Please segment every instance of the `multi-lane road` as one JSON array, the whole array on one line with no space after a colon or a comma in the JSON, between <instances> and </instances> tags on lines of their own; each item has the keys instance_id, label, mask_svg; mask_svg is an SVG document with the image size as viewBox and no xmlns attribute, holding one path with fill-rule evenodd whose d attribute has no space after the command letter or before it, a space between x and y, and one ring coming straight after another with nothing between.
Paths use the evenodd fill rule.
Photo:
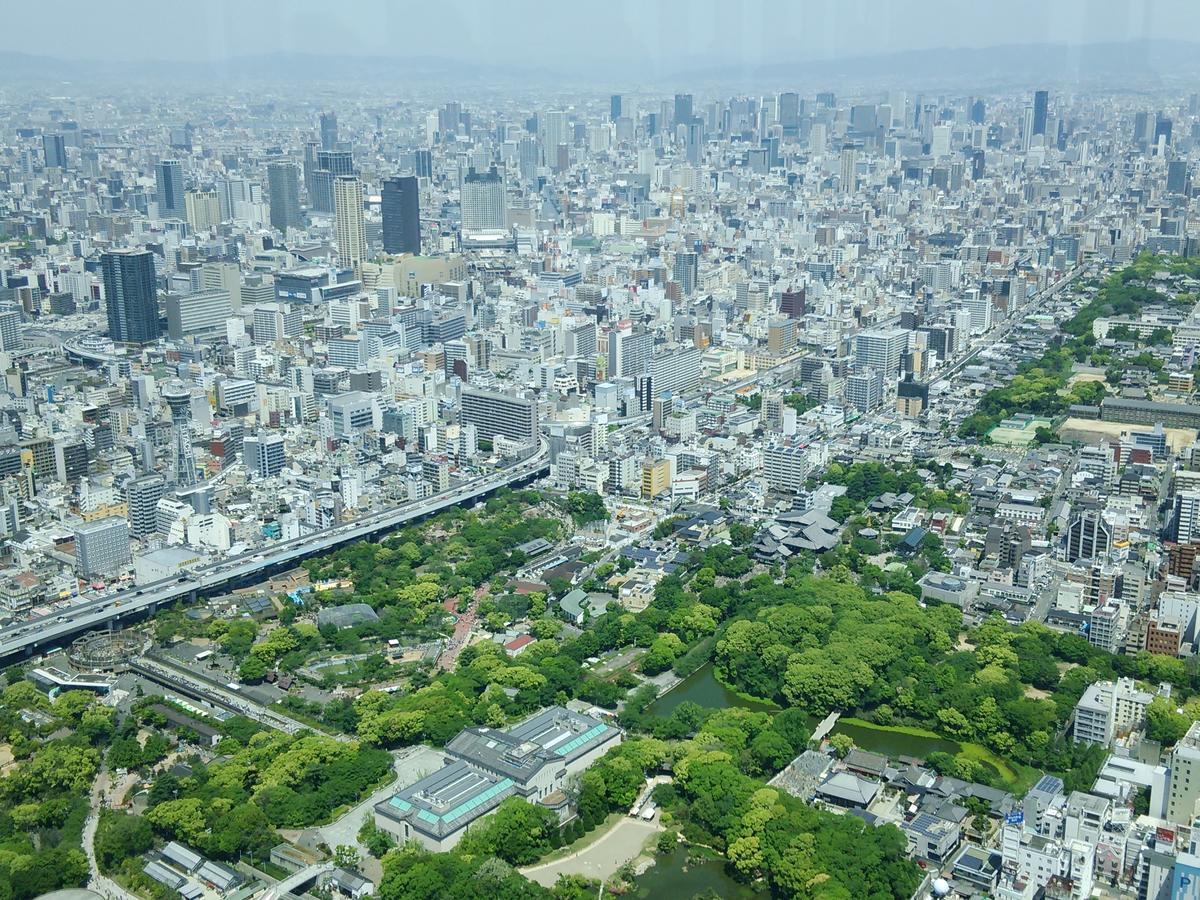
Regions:
<instances>
[{"instance_id":1,"label":"multi-lane road","mask_svg":"<svg viewBox=\"0 0 1200 900\"><path fill-rule=\"evenodd\" d=\"M1040 310L1043 305L1055 297L1084 273L1087 269L1082 265L1078 265L1052 284L1035 293L1010 316L997 325L988 333L979 337L975 345L970 351L947 368L939 372L933 383L937 384L950 378L972 361L984 350L1001 342L1013 331L1015 327Z\"/></svg>"},{"instance_id":2,"label":"multi-lane road","mask_svg":"<svg viewBox=\"0 0 1200 900\"><path fill-rule=\"evenodd\" d=\"M497 472L455 487L447 491L294 540L277 543L212 565L181 573L176 577L133 588L76 605L67 610L10 626L0 631L0 665L9 665L37 652L56 647L86 631L111 627L179 600L242 583L271 571L289 568L304 558L332 550L343 544L370 537L453 506L478 499L502 487L524 482L549 471L549 444L542 439L536 452L526 459Z\"/></svg>"}]
</instances>

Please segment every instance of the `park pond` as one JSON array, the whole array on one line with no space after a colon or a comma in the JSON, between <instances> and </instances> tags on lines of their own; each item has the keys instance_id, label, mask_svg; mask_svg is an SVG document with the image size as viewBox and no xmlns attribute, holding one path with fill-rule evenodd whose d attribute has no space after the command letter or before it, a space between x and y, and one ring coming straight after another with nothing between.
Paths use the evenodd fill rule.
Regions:
<instances>
[{"instance_id":1,"label":"park pond","mask_svg":"<svg viewBox=\"0 0 1200 900\"><path fill-rule=\"evenodd\" d=\"M662 897L689 898L696 896L753 900L768 897L770 893L736 881L727 873L723 859L689 856L689 850L682 846L669 854L658 858L656 864L636 879L632 896L640 898ZM954 755L964 753L992 769L1005 764L977 745L963 744L931 734L912 733L917 729L886 728L855 720L840 720L832 731L849 736L860 749L885 755L894 760L903 757L923 759L938 751ZM709 662L655 700L647 710L654 715L667 716L683 702L690 701L706 708L716 709L734 707L770 712L779 709L775 704L742 695L721 684ZM815 727L820 717L811 717L810 726ZM1005 774L1016 780L1018 774L1010 771Z\"/></svg>"},{"instance_id":2,"label":"park pond","mask_svg":"<svg viewBox=\"0 0 1200 900\"><path fill-rule=\"evenodd\" d=\"M708 663L686 678L675 687L655 700L647 710L655 715L668 716L682 702L691 701L703 707L716 709L736 706L757 711L771 711L778 708L771 703L742 696L724 685L716 678L712 663ZM952 740L852 722L839 721L832 732L848 735L860 749L883 754L893 759L904 757L924 759L931 753L939 751L955 755L963 750L963 746ZM815 726L819 719L815 716L810 724Z\"/></svg>"},{"instance_id":3,"label":"park pond","mask_svg":"<svg viewBox=\"0 0 1200 900\"><path fill-rule=\"evenodd\" d=\"M701 856L695 851L681 845L670 853L656 858L656 863L634 880L633 891L628 895L637 898L676 898L687 900L696 896L721 898L725 900L757 900L769 897L769 892L738 882L726 872L724 861L720 857Z\"/></svg>"}]
</instances>

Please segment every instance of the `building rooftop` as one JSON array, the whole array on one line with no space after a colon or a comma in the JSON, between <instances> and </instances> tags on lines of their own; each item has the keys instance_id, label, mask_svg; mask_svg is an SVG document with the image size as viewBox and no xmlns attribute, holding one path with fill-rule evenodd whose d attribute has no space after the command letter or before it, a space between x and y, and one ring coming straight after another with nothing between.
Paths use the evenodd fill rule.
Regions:
<instances>
[{"instance_id":1,"label":"building rooftop","mask_svg":"<svg viewBox=\"0 0 1200 900\"><path fill-rule=\"evenodd\" d=\"M445 837L490 811L516 792L516 782L510 778L493 776L477 770L461 760L457 760L399 792L374 808L379 812L395 819L405 819L415 828L437 838Z\"/></svg>"}]
</instances>

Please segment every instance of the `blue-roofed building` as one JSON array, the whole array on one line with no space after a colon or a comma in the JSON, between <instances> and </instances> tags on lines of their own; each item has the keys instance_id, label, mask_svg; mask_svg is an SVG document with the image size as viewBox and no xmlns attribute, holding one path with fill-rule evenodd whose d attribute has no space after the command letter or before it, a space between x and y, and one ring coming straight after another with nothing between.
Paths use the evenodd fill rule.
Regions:
<instances>
[{"instance_id":1,"label":"blue-roofed building","mask_svg":"<svg viewBox=\"0 0 1200 900\"><path fill-rule=\"evenodd\" d=\"M489 814L507 798L516 795L558 810L568 781L621 741L624 733L618 727L556 705L506 729L467 727L446 745L447 760L442 769L406 787L374 807L376 825L404 842L414 841L437 853L456 846L469 824Z\"/></svg>"},{"instance_id":2,"label":"blue-roofed building","mask_svg":"<svg viewBox=\"0 0 1200 900\"><path fill-rule=\"evenodd\" d=\"M504 800L516 793L516 784L511 778L498 778L475 769L461 760L453 760L438 771L405 788L375 807L377 825L397 836L401 842L416 841L431 850L440 852L450 849L458 843L468 824L491 812Z\"/></svg>"}]
</instances>

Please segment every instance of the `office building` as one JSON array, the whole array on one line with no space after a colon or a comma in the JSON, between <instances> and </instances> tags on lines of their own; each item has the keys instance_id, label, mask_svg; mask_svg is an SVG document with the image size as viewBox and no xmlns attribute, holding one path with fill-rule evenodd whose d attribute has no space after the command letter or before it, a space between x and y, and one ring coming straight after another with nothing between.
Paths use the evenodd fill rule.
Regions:
<instances>
[{"instance_id":1,"label":"office building","mask_svg":"<svg viewBox=\"0 0 1200 900\"><path fill-rule=\"evenodd\" d=\"M432 153L426 149L417 149L414 154L414 167L415 175L419 178L431 179L433 176Z\"/></svg>"},{"instance_id":2,"label":"office building","mask_svg":"<svg viewBox=\"0 0 1200 900\"><path fill-rule=\"evenodd\" d=\"M109 576L117 574L131 563L128 523L123 518L109 517L84 524L74 531L76 566L79 573L84 577Z\"/></svg>"},{"instance_id":3,"label":"office building","mask_svg":"<svg viewBox=\"0 0 1200 900\"><path fill-rule=\"evenodd\" d=\"M1171 527L1175 542L1181 544L1200 542L1200 490L1182 490L1174 496Z\"/></svg>"},{"instance_id":4,"label":"office building","mask_svg":"<svg viewBox=\"0 0 1200 900\"><path fill-rule=\"evenodd\" d=\"M840 156L840 173L838 185L839 193L851 193L855 189L857 176L856 172L858 151L856 146L849 144L843 146Z\"/></svg>"},{"instance_id":5,"label":"office building","mask_svg":"<svg viewBox=\"0 0 1200 900\"><path fill-rule=\"evenodd\" d=\"M184 218L186 214L186 204L182 166L179 160L161 160L156 167L156 198L160 218Z\"/></svg>"},{"instance_id":6,"label":"office building","mask_svg":"<svg viewBox=\"0 0 1200 900\"><path fill-rule=\"evenodd\" d=\"M1081 510L1071 521L1066 532L1066 553L1068 562L1089 561L1108 552L1112 548L1113 536L1113 529L1103 518L1101 511L1093 508Z\"/></svg>"},{"instance_id":7,"label":"office building","mask_svg":"<svg viewBox=\"0 0 1200 900\"><path fill-rule=\"evenodd\" d=\"M611 379L642 374L648 370L653 351L654 336L650 331L639 329L623 329L611 332L608 337L608 360L607 379Z\"/></svg>"},{"instance_id":8,"label":"office building","mask_svg":"<svg viewBox=\"0 0 1200 900\"><path fill-rule=\"evenodd\" d=\"M109 335L114 342L144 344L158 339L161 335L153 254L147 250L115 250L102 254L101 262Z\"/></svg>"},{"instance_id":9,"label":"office building","mask_svg":"<svg viewBox=\"0 0 1200 900\"><path fill-rule=\"evenodd\" d=\"M185 195L185 214L187 222L197 231L209 231L218 227L222 221L220 200L217 191L188 191Z\"/></svg>"},{"instance_id":10,"label":"office building","mask_svg":"<svg viewBox=\"0 0 1200 900\"><path fill-rule=\"evenodd\" d=\"M646 498L652 499L669 491L671 484L671 460L664 458L648 458L642 461L641 480L641 495Z\"/></svg>"},{"instance_id":11,"label":"office building","mask_svg":"<svg viewBox=\"0 0 1200 900\"><path fill-rule=\"evenodd\" d=\"M334 185L336 178L330 171L322 169L314 169L311 175L311 185L309 189L309 204L311 211L330 215L334 212Z\"/></svg>"},{"instance_id":12,"label":"office building","mask_svg":"<svg viewBox=\"0 0 1200 900\"><path fill-rule=\"evenodd\" d=\"M680 285L680 290L684 297L688 297L694 293L698 284L698 254L693 251L679 251L675 254L673 266L673 280Z\"/></svg>"},{"instance_id":13,"label":"office building","mask_svg":"<svg viewBox=\"0 0 1200 900\"><path fill-rule=\"evenodd\" d=\"M1034 95L1032 127L1032 135L1046 135L1048 114L1048 92L1044 90L1038 90Z\"/></svg>"},{"instance_id":14,"label":"office building","mask_svg":"<svg viewBox=\"0 0 1200 900\"><path fill-rule=\"evenodd\" d=\"M268 478L278 474L282 471L286 464L285 442L283 436L278 434L266 434L253 437L248 437L243 440L243 463L253 478Z\"/></svg>"},{"instance_id":15,"label":"office building","mask_svg":"<svg viewBox=\"0 0 1200 900\"><path fill-rule=\"evenodd\" d=\"M893 382L899 374L908 345L909 332L902 328L864 330L855 337L855 366L860 369L872 368L879 372L887 382Z\"/></svg>"},{"instance_id":16,"label":"office building","mask_svg":"<svg viewBox=\"0 0 1200 900\"><path fill-rule=\"evenodd\" d=\"M299 309L291 304L281 303L270 303L257 306L254 310L252 327L254 344L268 345L300 336L303 332L303 318Z\"/></svg>"},{"instance_id":17,"label":"office building","mask_svg":"<svg viewBox=\"0 0 1200 900\"><path fill-rule=\"evenodd\" d=\"M1191 186L1187 160L1182 159L1175 159L1168 163L1166 186L1166 192L1183 195L1189 195Z\"/></svg>"},{"instance_id":18,"label":"office building","mask_svg":"<svg viewBox=\"0 0 1200 900\"><path fill-rule=\"evenodd\" d=\"M1151 693L1139 689L1132 678L1122 678L1115 682L1103 681L1094 683L1086 689L1075 707L1073 730L1073 742L1110 746L1115 737L1127 734L1144 723L1146 710L1153 698Z\"/></svg>"},{"instance_id":19,"label":"office building","mask_svg":"<svg viewBox=\"0 0 1200 900\"><path fill-rule=\"evenodd\" d=\"M538 438L538 411L536 398L528 398L469 386L462 389L461 398L461 424L474 425L479 436L490 441L496 434L522 444L535 444Z\"/></svg>"},{"instance_id":20,"label":"office building","mask_svg":"<svg viewBox=\"0 0 1200 900\"><path fill-rule=\"evenodd\" d=\"M1185 735L1170 752L1170 774L1165 817L1168 822L1177 825L1190 825L1197 816L1197 802L1200 798L1200 722L1193 722Z\"/></svg>"},{"instance_id":21,"label":"office building","mask_svg":"<svg viewBox=\"0 0 1200 900\"><path fill-rule=\"evenodd\" d=\"M674 97L674 112L673 123L676 125L682 125L691 121L693 117L693 96L690 94L676 94Z\"/></svg>"},{"instance_id":22,"label":"office building","mask_svg":"<svg viewBox=\"0 0 1200 900\"><path fill-rule=\"evenodd\" d=\"M665 350L651 356L649 371L654 397L660 397L669 393L687 393L699 387L701 376L701 351L694 347L678 347L671 350Z\"/></svg>"},{"instance_id":23,"label":"office building","mask_svg":"<svg viewBox=\"0 0 1200 900\"><path fill-rule=\"evenodd\" d=\"M799 135L799 111L800 107L799 96L796 92L785 92L778 95L777 112L779 124L785 138L793 138Z\"/></svg>"},{"instance_id":24,"label":"office building","mask_svg":"<svg viewBox=\"0 0 1200 900\"><path fill-rule=\"evenodd\" d=\"M56 168L65 169L67 165L67 157L65 140L63 134L44 134L42 137L45 168Z\"/></svg>"},{"instance_id":25,"label":"office building","mask_svg":"<svg viewBox=\"0 0 1200 900\"><path fill-rule=\"evenodd\" d=\"M158 502L166 495L166 481L160 474L150 474L128 481L125 486L125 495L130 534L140 539L156 532L156 513Z\"/></svg>"},{"instance_id":26,"label":"office building","mask_svg":"<svg viewBox=\"0 0 1200 900\"><path fill-rule=\"evenodd\" d=\"M421 249L419 197L419 182L415 176L389 178L383 181L381 202L383 245L384 252L396 254L401 253L419 254Z\"/></svg>"},{"instance_id":27,"label":"office building","mask_svg":"<svg viewBox=\"0 0 1200 900\"><path fill-rule=\"evenodd\" d=\"M0 351L10 351L23 349L23 340L21 332L22 314L18 307L10 305L0 306Z\"/></svg>"},{"instance_id":28,"label":"office building","mask_svg":"<svg viewBox=\"0 0 1200 900\"><path fill-rule=\"evenodd\" d=\"M298 173L296 167L289 162L277 161L268 164L267 168L270 210L270 220L272 227L284 234L291 228L302 228L304 223L300 205Z\"/></svg>"},{"instance_id":29,"label":"office building","mask_svg":"<svg viewBox=\"0 0 1200 900\"><path fill-rule=\"evenodd\" d=\"M167 333L172 340L181 340L187 337L208 336L224 332L226 320L233 315L232 298L227 290L213 290L181 295L168 294L164 300L167 316Z\"/></svg>"},{"instance_id":30,"label":"office building","mask_svg":"<svg viewBox=\"0 0 1200 900\"><path fill-rule=\"evenodd\" d=\"M366 257L366 237L364 221L362 184L357 177L350 175L337 177L334 186L335 221L336 240L341 264L361 275L361 266Z\"/></svg>"},{"instance_id":31,"label":"office building","mask_svg":"<svg viewBox=\"0 0 1200 900\"><path fill-rule=\"evenodd\" d=\"M318 150L316 157L318 170L330 172L335 178L342 176L356 174L352 151L347 150Z\"/></svg>"},{"instance_id":32,"label":"office building","mask_svg":"<svg viewBox=\"0 0 1200 900\"><path fill-rule=\"evenodd\" d=\"M332 111L320 113L319 120L319 125L321 144L321 148L327 151L331 151L335 149L338 142L338 125L336 113Z\"/></svg>"},{"instance_id":33,"label":"office building","mask_svg":"<svg viewBox=\"0 0 1200 900\"><path fill-rule=\"evenodd\" d=\"M617 94L610 95L610 121L615 123L623 114L623 99L621 95Z\"/></svg>"},{"instance_id":34,"label":"office building","mask_svg":"<svg viewBox=\"0 0 1200 900\"><path fill-rule=\"evenodd\" d=\"M503 179L494 166L486 172L479 172L472 168L468 171L463 181L460 197L461 213L461 230L467 232L493 230L502 230L506 228L506 210L505 187Z\"/></svg>"},{"instance_id":35,"label":"office building","mask_svg":"<svg viewBox=\"0 0 1200 900\"><path fill-rule=\"evenodd\" d=\"M328 398L328 413L333 432L336 437L345 439L370 429L378 430L382 425L382 413L375 395L359 391L349 391Z\"/></svg>"}]
</instances>

